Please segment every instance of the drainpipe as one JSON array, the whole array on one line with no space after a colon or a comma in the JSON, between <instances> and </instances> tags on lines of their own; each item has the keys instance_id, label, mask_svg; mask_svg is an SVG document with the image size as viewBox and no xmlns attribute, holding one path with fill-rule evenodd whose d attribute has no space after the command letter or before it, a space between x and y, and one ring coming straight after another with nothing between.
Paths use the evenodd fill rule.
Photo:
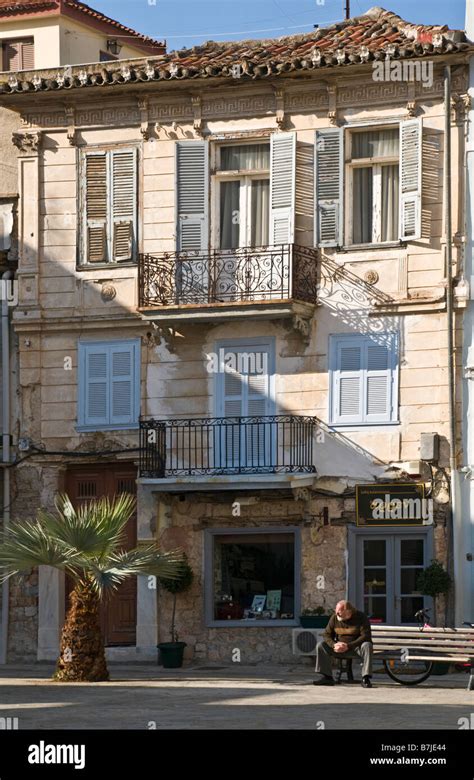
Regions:
<instances>
[{"instance_id":1,"label":"drainpipe","mask_svg":"<svg viewBox=\"0 0 474 780\"><path fill-rule=\"evenodd\" d=\"M449 420L450 471L451 475L451 496L450 507L448 511L446 540L447 546L447 568L452 572L454 568L455 594L455 620L459 620L459 616L462 611L462 569L459 565L458 555L454 545L454 526L459 520L457 513L457 507L459 495L456 456L456 416L455 393L454 317L453 296L452 251L452 224L451 151L451 67L447 65L444 72L445 132L444 165L444 211L445 233L445 251L447 294L448 370Z\"/></svg>"},{"instance_id":2,"label":"drainpipe","mask_svg":"<svg viewBox=\"0 0 474 780\"><path fill-rule=\"evenodd\" d=\"M6 292L7 280L12 279L12 271L6 271L2 276L2 285L3 293L1 309L2 366L2 421L3 433L2 437L3 453L3 527L4 533L8 531L10 516L10 469L8 465L10 461L10 326L8 300ZM2 618L0 652L0 664L7 664L9 611L9 579L2 584Z\"/></svg>"}]
</instances>

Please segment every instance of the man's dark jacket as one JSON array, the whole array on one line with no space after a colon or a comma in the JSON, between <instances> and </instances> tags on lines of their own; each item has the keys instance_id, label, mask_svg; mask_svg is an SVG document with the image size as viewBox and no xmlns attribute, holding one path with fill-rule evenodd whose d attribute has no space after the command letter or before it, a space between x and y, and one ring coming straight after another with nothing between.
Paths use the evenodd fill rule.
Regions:
<instances>
[{"instance_id":1,"label":"man's dark jacket","mask_svg":"<svg viewBox=\"0 0 474 780\"><path fill-rule=\"evenodd\" d=\"M359 647L365 642L372 642L371 629L369 621L365 614L359 611L355 611L352 615L350 619L339 621L335 613L330 618L323 637L325 642L333 649L335 642L345 642L348 646L348 650L351 651Z\"/></svg>"}]
</instances>

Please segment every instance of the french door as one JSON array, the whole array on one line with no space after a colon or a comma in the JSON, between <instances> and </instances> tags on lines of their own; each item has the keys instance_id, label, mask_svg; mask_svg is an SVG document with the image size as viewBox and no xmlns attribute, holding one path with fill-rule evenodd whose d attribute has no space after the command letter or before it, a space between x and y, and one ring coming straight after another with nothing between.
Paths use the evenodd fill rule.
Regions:
<instances>
[{"instance_id":1,"label":"french door","mask_svg":"<svg viewBox=\"0 0 474 780\"><path fill-rule=\"evenodd\" d=\"M432 600L421 595L417 590L417 579L419 574L429 563L427 534L390 534L361 534L356 536L355 585L355 604L366 613L372 621L393 625L416 624L415 613L422 608L432 607Z\"/></svg>"},{"instance_id":2,"label":"french door","mask_svg":"<svg viewBox=\"0 0 474 780\"><path fill-rule=\"evenodd\" d=\"M72 503L76 508L88 501L105 496L112 498L115 494L126 493L136 494L136 468L131 464L118 464L105 466L94 464L90 466L81 466L68 470L66 478L66 490ZM136 644L137 601L137 584L136 577L129 577L118 589L111 598L101 604L101 626L106 646L128 646ZM135 513L126 524L123 550L130 550L136 546L137 536L137 527ZM66 577L66 611L69 605L69 595L73 584L70 578Z\"/></svg>"},{"instance_id":3,"label":"french door","mask_svg":"<svg viewBox=\"0 0 474 780\"><path fill-rule=\"evenodd\" d=\"M219 426L217 461L222 468L240 470L260 470L273 467L275 463L275 446L274 423L263 418L274 414L273 387L274 376L273 361L273 344L269 342L257 344L250 342L237 346L229 344L221 346L219 352L222 358L217 381L217 416L224 419Z\"/></svg>"}]
</instances>

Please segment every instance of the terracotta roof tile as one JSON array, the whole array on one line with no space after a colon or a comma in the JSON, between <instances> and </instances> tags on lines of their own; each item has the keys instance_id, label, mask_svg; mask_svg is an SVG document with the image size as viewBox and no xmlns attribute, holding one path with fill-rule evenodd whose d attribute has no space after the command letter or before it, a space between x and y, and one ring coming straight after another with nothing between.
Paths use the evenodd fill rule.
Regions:
<instances>
[{"instance_id":1,"label":"terracotta roof tile","mask_svg":"<svg viewBox=\"0 0 474 780\"><path fill-rule=\"evenodd\" d=\"M33 77L23 76L21 83L15 75L6 83L0 83L0 93L21 92L130 83L173 80L191 80L218 77L230 79L235 78L234 66L239 65L242 81L283 75L289 72L356 65L389 56L393 59L434 56L463 52L474 52L474 45L468 41L462 31L450 29L446 26L415 25L405 21L391 12L375 6L364 15L304 34L265 40L250 40L226 42L209 42L155 57L97 65L73 67L71 75L37 72Z\"/></svg>"},{"instance_id":2,"label":"terracotta roof tile","mask_svg":"<svg viewBox=\"0 0 474 780\"><path fill-rule=\"evenodd\" d=\"M0 18L8 16L13 16L21 14L34 13L44 10L51 10L58 9L59 12L63 10L67 13L68 8L72 11L81 13L97 21L114 27L122 33L126 33L136 40L151 46L155 46L165 49L165 43L156 40L127 27L115 20L83 3L78 0L0 0Z\"/></svg>"}]
</instances>

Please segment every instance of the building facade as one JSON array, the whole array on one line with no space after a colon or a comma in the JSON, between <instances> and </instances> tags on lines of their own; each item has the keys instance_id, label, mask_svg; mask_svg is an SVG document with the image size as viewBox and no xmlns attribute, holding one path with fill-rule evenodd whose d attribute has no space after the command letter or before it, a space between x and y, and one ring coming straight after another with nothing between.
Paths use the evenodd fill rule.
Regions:
<instances>
[{"instance_id":1,"label":"building facade","mask_svg":"<svg viewBox=\"0 0 474 780\"><path fill-rule=\"evenodd\" d=\"M413 624L415 611L430 604L416 589L417 574L435 557L451 569L454 545L450 508L450 375L460 377L461 319L464 301L460 285L464 204L461 184L452 187L452 236L447 235L445 170L463 171L469 44L461 31L411 25L388 12L376 9L363 16L311 34L265 42L211 43L169 55L102 66L74 67L64 78L51 68L0 83L0 102L22 118L15 140L20 151L19 298L12 320L19 342L19 412L12 439L28 457L14 468L14 517L28 517L33 506L52 506L57 492L66 489L76 503L104 494L137 490L137 515L129 528L129 543L158 539L165 548L183 547L195 572L193 587L178 600L178 632L189 660L230 661L237 648L242 661L289 661L293 656L292 633L304 608L333 608L338 599L348 597L377 622ZM10 589L9 659L56 657L68 588L61 573L43 567ZM141 577L104 610L104 629L110 658L156 659L156 641L167 641L171 604L151 578ZM429 512L419 523L387 522L387 494L422 484ZM370 485L382 496L379 523L363 522L361 496L356 508L356 489ZM449 314L448 243L453 262L455 314ZM446 67L450 68L449 151L446 144ZM454 325L457 335L451 351L448 335ZM438 619L443 620L446 605L440 600Z\"/></svg>"}]
</instances>

